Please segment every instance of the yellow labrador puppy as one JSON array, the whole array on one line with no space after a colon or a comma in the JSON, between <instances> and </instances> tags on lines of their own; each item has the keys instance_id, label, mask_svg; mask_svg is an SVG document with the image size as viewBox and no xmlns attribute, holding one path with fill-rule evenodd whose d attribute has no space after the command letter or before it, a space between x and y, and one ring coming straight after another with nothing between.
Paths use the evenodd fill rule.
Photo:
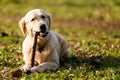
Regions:
<instances>
[{"instance_id":1,"label":"yellow labrador puppy","mask_svg":"<svg viewBox=\"0 0 120 80\"><path fill-rule=\"evenodd\" d=\"M59 34L50 30L51 22L51 18L50 14L45 12L45 11L39 9L35 9L30 11L19 21L19 26L21 30L26 37L24 41L23 42L22 49L23 57L25 64L23 67L24 71L27 72L39 72L47 70L55 70L59 67L60 61L61 60L63 61L66 57L70 57L70 54L68 52L68 46L66 40ZM32 50L35 34L35 32L39 32L39 36L37 38L37 46L35 58L35 63L36 61L38 65L37 65L33 67L32 68L30 63L31 59L31 56L33 49Z\"/></svg>"}]
</instances>

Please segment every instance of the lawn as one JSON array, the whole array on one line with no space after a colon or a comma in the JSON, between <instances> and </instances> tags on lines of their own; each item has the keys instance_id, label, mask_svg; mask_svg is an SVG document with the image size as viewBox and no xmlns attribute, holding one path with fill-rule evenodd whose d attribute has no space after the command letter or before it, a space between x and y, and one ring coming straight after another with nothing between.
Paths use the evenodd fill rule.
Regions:
<instances>
[{"instance_id":1,"label":"lawn","mask_svg":"<svg viewBox=\"0 0 120 80\"><path fill-rule=\"evenodd\" d=\"M52 0L49 1L45 0L40 0L42 1L35 0L31 1L27 0L0 0L0 11L1 9L0 16L0 80L21 80L19 79L28 80L120 80L120 25L120 14L119 16L120 10L120 1L118 0L89 0L91 1L85 0L56 0L58 1ZM29 75L28 75L23 72L22 71L22 76L18 77L12 77L12 72L22 66L24 63L22 59L21 46L24 39L24 38L18 26L18 22L25 13L34 8L40 8L50 13L51 13L53 19L52 20L52 29L57 32L63 35L67 41L70 49L70 53L75 56L73 58L68 60L55 71L50 71L38 73L33 73Z\"/></svg>"}]
</instances>

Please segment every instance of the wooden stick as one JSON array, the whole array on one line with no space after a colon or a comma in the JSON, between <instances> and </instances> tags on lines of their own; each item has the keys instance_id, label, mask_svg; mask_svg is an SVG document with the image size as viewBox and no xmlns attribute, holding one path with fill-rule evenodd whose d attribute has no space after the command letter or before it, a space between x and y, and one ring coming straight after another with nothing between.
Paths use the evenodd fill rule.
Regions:
<instances>
[{"instance_id":1,"label":"wooden stick","mask_svg":"<svg viewBox=\"0 0 120 80\"><path fill-rule=\"evenodd\" d=\"M39 32L35 32L35 36L33 46L33 50L31 58L31 67L35 66L34 65L35 54L37 41L37 37L39 34Z\"/></svg>"}]
</instances>

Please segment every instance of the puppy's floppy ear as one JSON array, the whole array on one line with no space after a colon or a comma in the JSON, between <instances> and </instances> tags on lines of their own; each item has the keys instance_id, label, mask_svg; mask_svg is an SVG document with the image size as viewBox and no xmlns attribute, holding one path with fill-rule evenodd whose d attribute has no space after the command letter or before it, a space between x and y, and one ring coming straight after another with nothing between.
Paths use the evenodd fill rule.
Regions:
<instances>
[{"instance_id":1,"label":"puppy's floppy ear","mask_svg":"<svg viewBox=\"0 0 120 80\"><path fill-rule=\"evenodd\" d=\"M26 25L24 17L19 21L19 26L24 36L25 34L26 36L27 30L26 29Z\"/></svg>"},{"instance_id":2,"label":"puppy's floppy ear","mask_svg":"<svg viewBox=\"0 0 120 80\"><path fill-rule=\"evenodd\" d=\"M47 13L47 16L49 20L49 28L51 26L52 18L51 19L51 14Z\"/></svg>"}]
</instances>

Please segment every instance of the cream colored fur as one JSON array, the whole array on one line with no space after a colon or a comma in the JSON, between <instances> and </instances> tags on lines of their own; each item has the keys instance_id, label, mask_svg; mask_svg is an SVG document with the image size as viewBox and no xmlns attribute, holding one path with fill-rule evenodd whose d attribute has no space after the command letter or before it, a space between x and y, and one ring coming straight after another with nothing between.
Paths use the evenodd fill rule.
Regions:
<instances>
[{"instance_id":1,"label":"cream colored fur","mask_svg":"<svg viewBox=\"0 0 120 80\"><path fill-rule=\"evenodd\" d=\"M25 40L23 42L22 47L22 51L23 57L25 64L23 67L24 71L26 72L30 70L32 72L39 72L47 70L55 70L59 67L60 63L60 60L64 60L66 56L67 57L70 57L70 55L68 51L68 46L66 40L59 34L50 30L51 21L51 17L50 14L45 12L45 11L39 9L35 9L30 11L19 21L19 26L21 30L25 36ZM48 34L44 37L38 36L37 43L37 47L35 57L35 63L36 61L38 65L33 67L32 68L30 64L31 59L31 55L33 48L32 50L35 34L36 30L38 32L40 31L39 27L43 24L47 25L45 26L46 28L46 32L48 32ZM40 54L40 51L37 49L42 46L43 46L44 46L43 50Z\"/></svg>"}]
</instances>

